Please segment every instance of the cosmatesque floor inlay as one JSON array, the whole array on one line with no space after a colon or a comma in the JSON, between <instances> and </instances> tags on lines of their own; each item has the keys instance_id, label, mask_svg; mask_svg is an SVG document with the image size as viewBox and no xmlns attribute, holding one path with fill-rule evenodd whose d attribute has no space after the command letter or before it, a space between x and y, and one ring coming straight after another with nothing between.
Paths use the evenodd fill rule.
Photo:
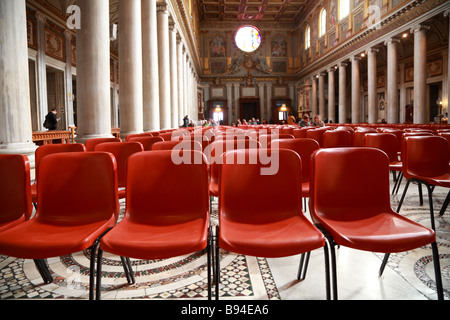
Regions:
<instances>
[{"instance_id":1,"label":"cosmatesque floor inlay","mask_svg":"<svg viewBox=\"0 0 450 320\"><path fill-rule=\"evenodd\" d=\"M130 259L137 283L131 286L127 283L119 257L105 253L102 262L102 300L141 299L207 299L206 256L203 252L164 260L146 260ZM46 259L53 278L52 284L44 284L35 266L33 261L4 256L0 256L0 299L88 299L89 281L89 250L66 256ZM283 273L282 267L273 269L266 259L240 255L221 250L221 273L220 294L221 299L233 300L282 300L284 287L277 284L275 274ZM391 255L387 267L393 270L405 284L418 291L421 298L436 300L434 272L430 246L415 250ZM449 209L441 218L439 211L447 193L446 189L435 188L434 195L435 220L437 231L437 240L439 248L442 277L446 299L450 299L450 213ZM411 186L400 213L413 220L430 227L430 218L428 209L428 197L424 193L424 204L420 207L417 191ZM302 290L302 282L296 281L296 274L292 274L292 281L288 287L294 286L296 290ZM217 223L217 199L214 200L211 218L213 223ZM401 196L402 187L399 194L391 197L394 210ZM380 253L372 253L380 263L384 255ZM312 278L314 272L324 273L321 267L320 270L307 270ZM121 201L121 216L123 216L125 204ZM355 295L353 299L365 299L365 297ZM346 286L341 280L340 287ZM289 300L298 298L290 296Z\"/></svg>"}]
</instances>

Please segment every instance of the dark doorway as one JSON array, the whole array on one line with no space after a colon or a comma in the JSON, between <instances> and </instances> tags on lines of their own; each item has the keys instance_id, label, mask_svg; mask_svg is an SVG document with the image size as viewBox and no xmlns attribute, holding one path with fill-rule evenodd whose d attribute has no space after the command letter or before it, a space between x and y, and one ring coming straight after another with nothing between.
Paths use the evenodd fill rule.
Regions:
<instances>
[{"instance_id":1,"label":"dark doorway","mask_svg":"<svg viewBox=\"0 0 450 320\"><path fill-rule=\"evenodd\" d=\"M440 90L441 84L439 83L433 83L435 84L430 84L429 88L430 92L429 96L430 98L430 119L429 119L431 123L434 123L435 119L439 114L440 116L440 107L439 103L440 97Z\"/></svg>"},{"instance_id":2,"label":"dark doorway","mask_svg":"<svg viewBox=\"0 0 450 320\"><path fill-rule=\"evenodd\" d=\"M248 120L246 121L253 119L251 118L259 119L260 117L260 102L259 98L241 98L240 101L240 119L243 120L243 119Z\"/></svg>"}]
</instances>

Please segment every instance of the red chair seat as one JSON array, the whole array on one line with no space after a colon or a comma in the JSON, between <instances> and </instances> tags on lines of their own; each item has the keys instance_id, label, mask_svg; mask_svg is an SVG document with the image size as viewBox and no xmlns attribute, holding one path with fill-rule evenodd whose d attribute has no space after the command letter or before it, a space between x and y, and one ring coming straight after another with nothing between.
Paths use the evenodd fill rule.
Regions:
<instances>
[{"instance_id":1,"label":"red chair seat","mask_svg":"<svg viewBox=\"0 0 450 320\"><path fill-rule=\"evenodd\" d=\"M19 258L30 259L42 259L66 255L71 253L78 252L88 249L97 238L110 227L114 226L116 220L113 215L108 221L101 221L80 225L64 225L52 224L44 222L39 219L32 219L16 227L9 229L1 234L0 241L2 248L2 254Z\"/></svg>"},{"instance_id":2,"label":"red chair seat","mask_svg":"<svg viewBox=\"0 0 450 320\"><path fill-rule=\"evenodd\" d=\"M129 219L125 219L102 239L102 250L118 255L127 256L139 259L147 259L150 257L153 259L163 259L182 255L203 250L207 241L208 231L208 225L205 221L200 219L164 225L159 221L152 223L143 224L134 222Z\"/></svg>"},{"instance_id":3,"label":"red chair seat","mask_svg":"<svg viewBox=\"0 0 450 320\"><path fill-rule=\"evenodd\" d=\"M430 229L424 227L397 214L390 212L386 212L356 220L333 220L317 218L321 225L329 232L336 244L356 249L376 252L391 253L406 251L426 245L435 241L435 233ZM356 216L356 214L346 212L351 216Z\"/></svg>"},{"instance_id":4,"label":"red chair seat","mask_svg":"<svg viewBox=\"0 0 450 320\"><path fill-rule=\"evenodd\" d=\"M307 252L323 247L324 243L322 234L318 233L316 228L304 217L290 213L290 217L283 220L275 220L271 223L266 222L262 224L250 224L237 221L221 220L221 233L219 241L219 247L232 252L243 252L243 247L246 255L275 258L295 255L300 253ZM226 215L226 211L222 214Z\"/></svg>"}]
</instances>

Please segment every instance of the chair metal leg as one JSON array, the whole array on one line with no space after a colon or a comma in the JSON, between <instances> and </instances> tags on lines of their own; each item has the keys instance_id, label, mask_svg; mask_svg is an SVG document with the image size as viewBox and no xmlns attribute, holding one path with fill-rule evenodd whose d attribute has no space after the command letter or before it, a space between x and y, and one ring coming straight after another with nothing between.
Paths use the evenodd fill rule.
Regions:
<instances>
[{"instance_id":1,"label":"chair metal leg","mask_svg":"<svg viewBox=\"0 0 450 320\"><path fill-rule=\"evenodd\" d=\"M297 280L302 281L306 278L306 274L309 262L310 254L312 253L308 252L305 252L307 253L303 253L301 256L298 273L297 276Z\"/></svg>"},{"instance_id":2,"label":"chair metal leg","mask_svg":"<svg viewBox=\"0 0 450 320\"><path fill-rule=\"evenodd\" d=\"M220 252L219 253L220 250L218 242L219 228L217 225L216 230L216 234L215 253L215 263L216 267L215 276L215 300L219 300L219 295L220 277L220 256L219 258Z\"/></svg>"},{"instance_id":3,"label":"chair metal leg","mask_svg":"<svg viewBox=\"0 0 450 320\"><path fill-rule=\"evenodd\" d=\"M94 300L95 296L95 291L94 293L95 287L95 276L96 272L95 263L96 252L99 251L100 256L99 241L96 241L91 247L90 267L89 294L89 300ZM97 270L97 278L99 277L98 273L102 273ZM101 256L99 259L101 261ZM99 291L98 289L97 287L97 291ZM101 267L101 262L100 264Z\"/></svg>"},{"instance_id":4,"label":"chair metal leg","mask_svg":"<svg viewBox=\"0 0 450 320\"><path fill-rule=\"evenodd\" d=\"M324 252L325 267L326 287L326 298L327 300L331 300L331 292L330 275L329 256L329 250L328 246L327 241L325 241Z\"/></svg>"},{"instance_id":5,"label":"chair metal leg","mask_svg":"<svg viewBox=\"0 0 450 320\"><path fill-rule=\"evenodd\" d=\"M126 275L127 281L130 284L134 284L135 282L134 275L132 269L131 263L129 258L123 257L121 256L120 258L122 263L125 275Z\"/></svg>"},{"instance_id":6,"label":"chair metal leg","mask_svg":"<svg viewBox=\"0 0 450 320\"><path fill-rule=\"evenodd\" d=\"M44 259L35 259L34 261L35 265L43 280L45 284L49 284L53 282L53 279L51 274L48 268Z\"/></svg>"},{"instance_id":7,"label":"chair metal leg","mask_svg":"<svg viewBox=\"0 0 450 320\"><path fill-rule=\"evenodd\" d=\"M396 212L399 213L406 194L410 183L411 181L412 180L408 180L407 182L404 190L400 201L397 209Z\"/></svg>"},{"instance_id":8,"label":"chair metal leg","mask_svg":"<svg viewBox=\"0 0 450 320\"><path fill-rule=\"evenodd\" d=\"M429 201L430 210L431 228L435 231L436 231L435 224L434 214L433 203L433 199L432 195L433 191L432 185L431 187L428 183L424 184L426 185L428 191Z\"/></svg>"},{"instance_id":9,"label":"chair metal leg","mask_svg":"<svg viewBox=\"0 0 450 320\"><path fill-rule=\"evenodd\" d=\"M397 186L394 193L392 194L397 194L399 190L403 177L403 173L401 171L399 178L397 180Z\"/></svg>"},{"instance_id":10,"label":"chair metal leg","mask_svg":"<svg viewBox=\"0 0 450 320\"><path fill-rule=\"evenodd\" d=\"M330 242L331 259L332 277L333 297L334 300L338 300L337 277L337 270L336 261L335 246L334 242L331 242L332 240Z\"/></svg>"},{"instance_id":11,"label":"chair metal leg","mask_svg":"<svg viewBox=\"0 0 450 320\"><path fill-rule=\"evenodd\" d=\"M440 216L444 215L445 212L450 202L450 191L449 191L441 209L439 215L440 213Z\"/></svg>"},{"instance_id":12,"label":"chair metal leg","mask_svg":"<svg viewBox=\"0 0 450 320\"><path fill-rule=\"evenodd\" d=\"M434 266L436 287L438 298L438 300L444 300L444 295L443 286L442 282L440 265L438 248L436 242L434 242L430 245L432 245L433 258Z\"/></svg>"},{"instance_id":13,"label":"chair metal leg","mask_svg":"<svg viewBox=\"0 0 450 320\"><path fill-rule=\"evenodd\" d=\"M99 247L97 257L97 273L96 278L97 276L96 285L96 300L101 300L101 280L102 274L101 276L102 270L102 263L103 249L102 251Z\"/></svg>"},{"instance_id":14,"label":"chair metal leg","mask_svg":"<svg viewBox=\"0 0 450 320\"><path fill-rule=\"evenodd\" d=\"M419 181L418 183L418 187L419 195L420 204L422 207L423 203L423 196L422 189L422 185Z\"/></svg>"},{"instance_id":15,"label":"chair metal leg","mask_svg":"<svg viewBox=\"0 0 450 320\"><path fill-rule=\"evenodd\" d=\"M390 254L388 253L386 253L383 259L382 264L379 271L379 276L381 277L384 271L386 265L389 259Z\"/></svg>"},{"instance_id":16,"label":"chair metal leg","mask_svg":"<svg viewBox=\"0 0 450 320\"><path fill-rule=\"evenodd\" d=\"M212 231L210 226L209 231L209 232L207 244L207 284L208 296L208 300L211 300L212 298L212 292L211 285L212 287L211 270L211 262L212 240Z\"/></svg>"}]
</instances>

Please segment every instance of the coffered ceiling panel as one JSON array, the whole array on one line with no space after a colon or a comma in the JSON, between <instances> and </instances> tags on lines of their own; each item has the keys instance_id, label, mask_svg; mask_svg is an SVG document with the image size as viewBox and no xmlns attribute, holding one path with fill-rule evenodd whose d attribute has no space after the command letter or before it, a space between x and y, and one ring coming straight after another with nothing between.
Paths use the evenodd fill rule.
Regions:
<instances>
[{"instance_id":1,"label":"coffered ceiling panel","mask_svg":"<svg viewBox=\"0 0 450 320\"><path fill-rule=\"evenodd\" d=\"M254 21L271 22L275 21L286 22L294 22L301 14L303 10L311 0L198 0L198 6L200 21Z\"/></svg>"}]
</instances>

